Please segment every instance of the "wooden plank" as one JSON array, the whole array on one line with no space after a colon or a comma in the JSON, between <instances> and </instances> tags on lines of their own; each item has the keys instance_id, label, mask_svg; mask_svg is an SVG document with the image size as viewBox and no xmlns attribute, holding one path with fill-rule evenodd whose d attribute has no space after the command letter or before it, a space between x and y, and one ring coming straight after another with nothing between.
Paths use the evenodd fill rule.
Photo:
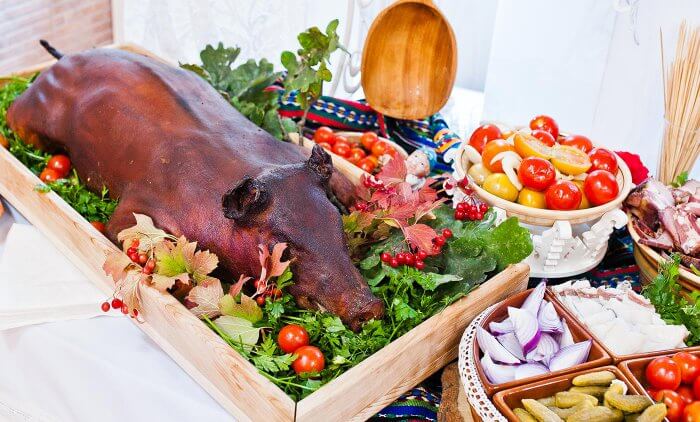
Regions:
<instances>
[{"instance_id":1,"label":"wooden plank","mask_svg":"<svg viewBox=\"0 0 700 422\"><path fill-rule=\"evenodd\" d=\"M456 358L458 351L457 347L463 332L472 319L492 304L526 288L530 268L523 263L510 266L477 289L393 342L298 403L297 421L365 420L392 402L403 393Z\"/></svg>"},{"instance_id":2,"label":"wooden plank","mask_svg":"<svg viewBox=\"0 0 700 422\"><path fill-rule=\"evenodd\" d=\"M171 295L162 293L150 287L144 287L142 293L143 308L142 315L145 322L136 324L166 352L197 382L228 411L239 420L273 420L288 421L294 418L295 404L284 392L258 373L256 368L227 344ZM4 148L0 148L0 194L34 225L90 280L105 293L105 298L112 293L114 286L112 280L105 275L101 268L107 253L118 249L57 195L53 193L40 193L33 190L41 181Z\"/></svg>"},{"instance_id":3,"label":"wooden plank","mask_svg":"<svg viewBox=\"0 0 700 422\"><path fill-rule=\"evenodd\" d=\"M285 393L257 372L256 368L231 348L173 297L146 287L142 293L144 323L137 325L148 335L228 411L239 420L294 420L314 420L362 420L370 417L397 398L401 394L456 358L459 339L469 322L486 307L526 287L530 267L524 264L517 264L496 275L472 293L431 318L300 402L295 404ZM6 150L0 148L0 193L43 233L94 283L108 295L113 291L113 283L101 270L105 255L117 248L54 193L40 194L33 189L41 181ZM333 157L336 167L353 181L358 182L364 172L339 157ZM105 48L119 48L162 60L142 48L132 45L112 46ZM27 76L42 70L52 64L53 60L15 74Z\"/></svg>"}]
</instances>

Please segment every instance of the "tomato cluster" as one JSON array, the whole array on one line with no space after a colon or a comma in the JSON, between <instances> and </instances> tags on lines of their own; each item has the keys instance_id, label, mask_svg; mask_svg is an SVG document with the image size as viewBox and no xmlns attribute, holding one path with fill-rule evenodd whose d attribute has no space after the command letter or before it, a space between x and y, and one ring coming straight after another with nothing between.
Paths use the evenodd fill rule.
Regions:
<instances>
[{"instance_id":1,"label":"tomato cluster","mask_svg":"<svg viewBox=\"0 0 700 422\"><path fill-rule=\"evenodd\" d=\"M540 115L530 121L530 133L509 131L503 132L497 126L490 124L480 126L471 135L469 143L481 156L481 162L472 165L468 173L483 189L498 197L530 207L557 210L576 210L601 205L614 200L619 194L619 187L615 175L618 169L617 159L614 153L604 148L594 148L590 139L581 135L562 135L555 120L548 116ZM508 157L509 168L504 169L504 160Z\"/></svg>"},{"instance_id":2,"label":"tomato cluster","mask_svg":"<svg viewBox=\"0 0 700 422\"><path fill-rule=\"evenodd\" d=\"M670 357L664 356L656 358L649 363L645 369L645 377L649 387L647 392L655 401L664 403L667 407L667 413L666 418L671 422L700 422L700 356L685 352L679 352Z\"/></svg>"},{"instance_id":3,"label":"tomato cluster","mask_svg":"<svg viewBox=\"0 0 700 422\"><path fill-rule=\"evenodd\" d=\"M291 324L283 327L278 334L278 344L284 353L293 353L296 357L291 366L297 374L308 373L317 373L323 370L325 366L325 359L323 354L319 348L315 346L309 345L310 339L309 335L306 329L299 325Z\"/></svg>"},{"instance_id":4,"label":"tomato cluster","mask_svg":"<svg viewBox=\"0 0 700 422\"><path fill-rule=\"evenodd\" d=\"M314 133L313 140L327 150L344 158L363 170L371 174L378 170L380 163L380 158L384 155L394 156L396 150L388 143L379 139L376 133L372 132L364 132L359 139L355 141L351 140L344 136L334 133L329 127L321 126Z\"/></svg>"}]
</instances>

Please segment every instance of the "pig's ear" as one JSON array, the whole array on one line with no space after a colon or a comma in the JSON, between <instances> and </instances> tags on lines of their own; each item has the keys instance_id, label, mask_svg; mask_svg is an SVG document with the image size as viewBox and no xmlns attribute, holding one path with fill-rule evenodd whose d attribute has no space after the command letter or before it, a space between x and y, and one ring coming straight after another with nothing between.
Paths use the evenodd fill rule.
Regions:
<instances>
[{"instance_id":1,"label":"pig's ear","mask_svg":"<svg viewBox=\"0 0 700 422\"><path fill-rule=\"evenodd\" d=\"M333 170L332 160L330 156L320 145L316 144L314 146L310 157L306 164L307 166L312 172L314 174L320 178L322 182L327 182L331 177Z\"/></svg>"},{"instance_id":2,"label":"pig's ear","mask_svg":"<svg viewBox=\"0 0 700 422\"><path fill-rule=\"evenodd\" d=\"M256 179L246 175L236 186L225 194L222 199L222 204L225 217L236 221L242 223L249 217L263 210L268 203L268 193L264 188L263 184Z\"/></svg>"}]
</instances>

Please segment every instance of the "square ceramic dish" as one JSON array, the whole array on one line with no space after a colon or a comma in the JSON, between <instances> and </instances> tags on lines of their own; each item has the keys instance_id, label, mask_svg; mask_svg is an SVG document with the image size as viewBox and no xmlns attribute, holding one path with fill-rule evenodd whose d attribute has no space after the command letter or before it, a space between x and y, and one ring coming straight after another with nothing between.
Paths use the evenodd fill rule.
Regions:
<instances>
[{"instance_id":1,"label":"square ceramic dish","mask_svg":"<svg viewBox=\"0 0 700 422\"><path fill-rule=\"evenodd\" d=\"M546 293L546 297L548 297L553 301L555 308L560 309L570 318L576 320L583 330L585 330L591 338L601 346L612 359L613 363L617 364L623 361L661 355L672 354L679 351L690 351L700 347L683 349L667 349L649 352L621 355L622 354L617 354L611 350L602 342L600 338L591 332L583 322L579 322L578 318L566 306L562 301L560 301L556 294L548 287Z\"/></svg>"},{"instance_id":2,"label":"square ceramic dish","mask_svg":"<svg viewBox=\"0 0 700 422\"><path fill-rule=\"evenodd\" d=\"M613 372L617 378L627 384L630 393L639 394L643 394L643 391L636 386L624 373L614 366L603 366L605 367L592 368L555 377L501 391L494 396L493 400L498 410L511 421L517 421L519 420L512 410L521 406L521 399L539 399L554 395L555 393L566 390L572 386L572 381L574 377L587 373L605 370Z\"/></svg>"},{"instance_id":3,"label":"square ceramic dish","mask_svg":"<svg viewBox=\"0 0 700 422\"><path fill-rule=\"evenodd\" d=\"M492 384L486 377L480 364L475 365L485 391L489 397L499 391L549 378L559 375L601 366L611 363L612 359L596 340L592 340L591 350L587 361L581 364L562 370L501 384ZM507 317L507 307L520 307L533 289L530 289L510 297L499 304L482 320L481 327L487 329L490 322L501 321ZM559 316L565 319L575 342L591 339L591 335L568 313L564 311L561 305L545 293L545 299L550 300L553 304ZM481 355L475 336L473 348L475 362L479 362Z\"/></svg>"},{"instance_id":4,"label":"square ceramic dish","mask_svg":"<svg viewBox=\"0 0 700 422\"><path fill-rule=\"evenodd\" d=\"M681 351L687 352L700 357L700 346L684 349L679 349L674 352L661 355L656 355L624 361L618 364L619 369L624 373L637 388L647 394L646 391L649 385L645 377L645 371L647 364L651 362L654 359L661 356L671 356L675 353Z\"/></svg>"}]
</instances>

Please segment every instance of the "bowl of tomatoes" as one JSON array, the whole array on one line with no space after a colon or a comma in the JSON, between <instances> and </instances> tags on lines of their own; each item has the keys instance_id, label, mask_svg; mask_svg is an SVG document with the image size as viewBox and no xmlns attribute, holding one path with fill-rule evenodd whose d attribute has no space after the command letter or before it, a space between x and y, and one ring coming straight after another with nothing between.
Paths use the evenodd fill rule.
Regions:
<instances>
[{"instance_id":1,"label":"bowl of tomatoes","mask_svg":"<svg viewBox=\"0 0 700 422\"><path fill-rule=\"evenodd\" d=\"M321 126L311 134L311 139L329 152L344 159L357 167L370 174L376 173L380 170L381 166L388 158L396 155L405 159L409 156L401 146L390 140L379 136L373 131L364 132L334 131L329 127Z\"/></svg>"},{"instance_id":2,"label":"bowl of tomatoes","mask_svg":"<svg viewBox=\"0 0 700 422\"><path fill-rule=\"evenodd\" d=\"M491 205L504 209L508 215L516 216L524 223L542 226L551 226L557 221L567 221L573 225L598 219L605 213L620 206L632 187L632 179L628 166L613 151L596 145L588 138L582 135L560 133L557 123L549 116L536 116L526 128L507 128L501 125L485 124L477 128L472 134L468 142L463 142L456 156L454 165L456 178L466 178L482 199Z\"/></svg>"}]
</instances>

